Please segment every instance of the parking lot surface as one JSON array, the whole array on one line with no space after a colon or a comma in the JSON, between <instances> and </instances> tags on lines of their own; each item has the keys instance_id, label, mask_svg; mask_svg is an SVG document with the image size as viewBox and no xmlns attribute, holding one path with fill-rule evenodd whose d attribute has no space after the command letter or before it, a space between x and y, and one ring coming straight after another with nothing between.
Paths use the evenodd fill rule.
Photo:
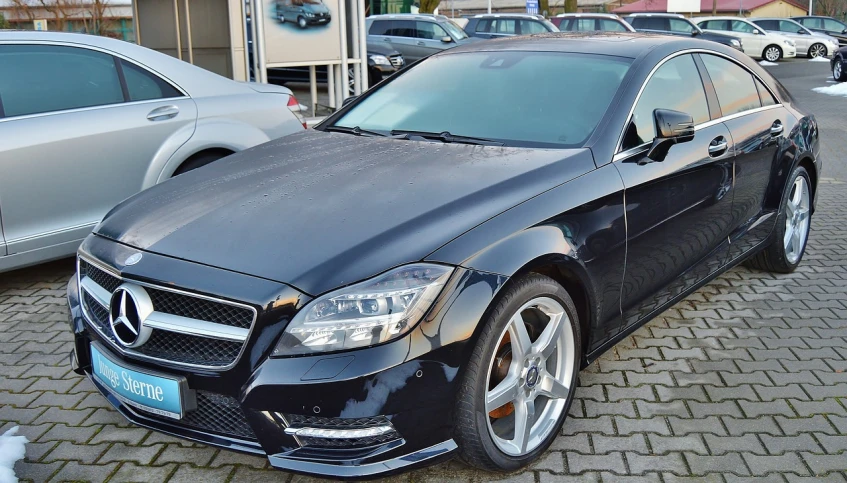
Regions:
<instances>
[{"instance_id":1,"label":"parking lot surface","mask_svg":"<svg viewBox=\"0 0 847 483\"><path fill-rule=\"evenodd\" d=\"M806 256L795 274L778 276L741 267L731 270L646 325L582 372L576 398L562 435L536 464L521 472L503 476L475 471L455 461L395 477L390 481L490 481L500 479L519 482L614 481L625 475L638 475L631 481L736 481L759 477L768 481L847 481L847 164L843 164L847 146L847 99L814 94L810 89L825 85L828 65L800 60L769 68L820 121L825 159L822 183ZM0 433L17 424L30 441L25 458L14 467L22 481L313 481L271 469L265 459L211 448L155 433L126 423L86 379L71 372L67 361L72 342L67 323L65 285L75 266L69 259L0 275Z\"/></svg>"}]
</instances>

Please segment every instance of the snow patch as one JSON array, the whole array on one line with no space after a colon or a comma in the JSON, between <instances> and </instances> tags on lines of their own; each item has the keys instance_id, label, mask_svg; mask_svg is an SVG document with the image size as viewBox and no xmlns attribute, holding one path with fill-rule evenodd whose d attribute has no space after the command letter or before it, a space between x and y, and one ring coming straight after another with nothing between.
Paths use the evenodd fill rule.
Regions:
<instances>
[{"instance_id":1,"label":"snow patch","mask_svg":"<svg viewBox=\"0 0 847 483\"><path fill-rule=\"evenodd\" d=\"M825 57L817 57L809 59L809 62L824 62L829 63L830 61L831 60Z\"/></svg>"},{"instance_id":2,"label":"snow patch","mask_svg":"<svg viewBox=\"0 0 847 483\"><path fill-rule=\"evenodd\" d=\"M838 96L847 97L847 83L840 83L834 85L822 87L813 88L812 90L815 92L832 96Z\"/></svg>"},{"instance_id":3,"label":"snow patch","mask_svg":"<svg viewBox=\"0 0 847 483\"><path fill-rule=\"evenodd\" d=\"M767 61L768 60L763 60L759 62L760 65L765 66L775 66L779 65L779 64Z\"/></svg>"},{"instance_id":4,"label":"snow patch","mask_svg":"<svg viewBox=\"0 0 847 483\"><path fill-rule=\"evenodd\" d=\"M14 465L16 461L24 458L25 452L25 444L28 442L25 436L14 436L20 427L16 426L6 431L3 435L0 435L0 483L17 483L18 480L14 472Z\"/></svg>"}]
</instances>

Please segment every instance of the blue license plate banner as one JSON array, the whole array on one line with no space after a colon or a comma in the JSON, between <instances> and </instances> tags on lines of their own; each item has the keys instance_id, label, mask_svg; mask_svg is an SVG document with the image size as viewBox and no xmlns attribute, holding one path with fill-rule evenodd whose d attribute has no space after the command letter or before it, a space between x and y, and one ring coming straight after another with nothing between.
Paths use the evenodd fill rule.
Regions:
<instances>
[{"instance_id":1,"label":"blue license plate banner","mask_svg":"<svg viewBox=\"0 0 847 483\"><path fill-rule=\"evenodd\" d=\"M91 345L92 372L99 382L123 402L151 413L179 420L182 416L182 398L179 380L153 375L123 367L106 356L95 345Z\"/></svg>"}]
</instances>

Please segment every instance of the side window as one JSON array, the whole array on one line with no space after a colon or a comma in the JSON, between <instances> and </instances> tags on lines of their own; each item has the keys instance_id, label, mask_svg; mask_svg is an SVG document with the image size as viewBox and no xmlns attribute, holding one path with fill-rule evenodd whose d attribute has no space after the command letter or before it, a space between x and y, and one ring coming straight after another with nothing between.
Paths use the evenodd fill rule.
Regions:
<instances>
[{"instance_id":1,"label":"side window","mask_svg":"<svg viewBox=\"0 0 847 483\"><path fill-rule=\"evenodd\" d=\"M701 28L723 31L729 31L729 22L725 20L711 20L705 22L705 27L703 24L699 24Z\"/></svg>"},{"instance_id":2,"label":"side window","mask_svg":"<svg viewBox=\"0 0 847 483\"><path fill-rule=\"evenodd\" d=\"M493 33L511 35L516 35L516 20L512 19L498 19L493 21L492 32Z\"/></svg>"},{"instance_id":3,"label":"side window","mask_svg":"<svg viewBox=\"0 0 847 483\"><path fill-rule=\"evenodd\" d=\"M821 21L821 19L817 18L804 18L806 19L801 19L800 22L805 26L809 28L818 28L818 29L822 28Z\"/></svg>"},{"instance_id":4,"label":"side window","mask_svg":"<svg viewBox=\"0 0 847 483\"><path fill-rule=\"evenodd\" d=\"M520 23L521 35L529 35L543 33L547 32L547 29L541 23L529 20L521 20Z\"/></svg>"},{"instance_id":5,"label":"side window","mask_svg":"<svg viewBox=\"0 0 847 483\"><path fill-rule=\"evenodd\" d=\"M640 29L647 28L645 25L645 19L641 17L625 17L624 20L628 22L632 27L636 29Z\"/></svg>"},{"instance_id":6,"label":"side window","mask_svg":"<svg viewBox=\"0 0 847 483\"><path fill-rule=\"evenodd\" d=\"M754 79L759 96L763 107L777 104L776 100L763 84L758 79Z\"/></svg>"},{"instance_id":7,"label":"side window","mask_svg":"<svg viewBox=\"0 0 847 483\"><path fill-rule=\"evenodd\" d=\"M729 115L761 107L759 96L752 74L733 62L713 55L701 55L715 89L723 117Z\"/></svg>"},{"instance_id":8,"label":"side window","mask_svg":"<svg viewBox=\"0 0 847 483\"><path fill-rule=\"evenodd\" d=\"M150 72L127 61L122 59L120 60L129 96L129 100L134 101L180 97L183 96L179 91L167 82Z\"/></svg>"},{"instance_id":9,"label":"side window","mask_svg":"<svg viewBox=\"0 0 847 483\"><path fill-rule=\"evenodd\" d=\"M491 22L491 20L487 19L480 19L475 28L475 32L488 32Z\"/></svg>"},{"instance_id":10,"label":"side window","mask_svg":"<svg viewBox=\"0 0 847 483\"><path fill-rule=\"evenodd\" d=\"M447 34L442 27L432 22L418 21L417 20L416 25L417 38L432 40L440 39L443 37L447 36Z\"/></svg>"},{"instance_id":11,"label":"side window","mask_svg":"<svg viewBox=\"0 0 847 483\"><path fill-rule=\"evenodd\" d=\"M755 28L751 25L742 21L735 20L731 21L732 31L735 32L747 33L751 33L751 34L755 32Z\"/></svg>"},{"instance_id":12,"label":"side window","mask_svg":"<svg viewBox=\"0 0 847 483\"><path fill-rule=\"evenodd\" d=\"M387 31L385 35L391 36L415 38L417 34L416 33L415 22L410 20L395 20L391 22L391 27Z\"/></svg>"},{"instance_id":13,"label":"side window","mask_svg":"<svg viewBox=\"0 0 847 483\"><path fill-rule=\"evenodd\" d=\"M597 30L596 23L595 19L591 18L581 18L577 19L577 26L575 30L580 31L593 31Z\"/></svg>"},{"instance_id":14,"label":"side window","mask_svg":"<svg viewBox=\"0 0 847 483\"><path fill-rule=\"evenodd\" d=\"M823 23L823 28L828 31L833 31L838 33L842 33L847 27L842 23L832 19L821 19Z\"/></svg>"},{"instance_id":15,"label":"side window","mask_svg":"<svg viewBox=\"0 0 847 483\"><path fill-rule=\"evenodd\" d=\"M368 33L370 35L390 35L389 32L391 28L391 21L377 20L371 24Z\"/></svg>"},{"instance_id":16,"label":"side window","mask_svg":"<svg viewBox=\"0 0 847 483\"><path fill-rule=\"evenodd\" d=\"M801 27L792 22L786 21L779 21L778 23L779 25L778 30L782 32L791 33L799 33Z\"/></svg>"},{"instance_id":17,"label":"side window","mask_svg":"<svg viewBox=\"0 0 847 483\"><path fill-rule=\"evenodd\" d=\"M653 140L657 136L652 113L656 109L670 109L691 114L696 125L710 120L704 87L694 60L690 55L682 55L668 61L657 70L647 83L633 112L633 117L626 131L621 150L630 149Z\"/></svg>"},{"instance_id":18,"label":"side window","mask_svg":"<svg viewBox=\"0 0 847 483\"><path fill-rule=\"evenodd\" d=\"M668 19L669 23L669 30L673 32L686 33L690 33L694 31L693 25L687 21L679 19Z\"/></svg>"},{"instance_id":19,"label":"side window","mask_svg":"<svg viewBox=\"0 0 847 483\"><path fill-rule=\"evenodd\" d=\"M753 22L763 29L773 31L782 31L781 27L778 21L774 20L759 20L755 22Z\"/></svg>"},{"instance_id":20,"label":"side window","mask_svg":"<svg viewBox=\"0 0 847 483\"><path fill-rule=\"evenodd\" d=\"M624 32L628 30L619 22L615 20L602 19L600 20L601 26L601 30L605 31L618 32Z\"/></svg>"},{"instance_id":21,"label":"side window","mask_svg":"<svg viewBox=\"0 0 847 483\"><path fill-rule=\"evenodd\" d=\"M107 54L82 48L44 45L2 45L0 49L0 91L3 101L3 106L7 117L113 104L125 102L113 57Z\"/></svg>"},{"instance_id":22,"label":"side window","mask_svg":"<svg viewBox=\"0 0 847 483\"><path fill-rule=\"evenodd\" d=\"M575 26L575 19L563 19L559 26L560 31L574 31L576 27Z\"/></svg>"}]
</instances>

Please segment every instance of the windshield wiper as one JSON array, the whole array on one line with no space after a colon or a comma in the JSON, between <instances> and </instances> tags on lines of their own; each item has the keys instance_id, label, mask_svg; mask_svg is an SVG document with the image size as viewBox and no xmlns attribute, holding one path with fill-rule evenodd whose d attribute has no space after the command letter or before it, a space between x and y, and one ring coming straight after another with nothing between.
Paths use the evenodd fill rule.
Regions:
<instances>
[{"instance_id":1,"label":"windshield wiper","mask_svg":"<svg viewBox=\"0 0 847 483\"><path fill-rule=\"evenodd\" d=\"M454 135L447 131L438 133L433 132L406 130L393 130L389 133L394 136L403 136L406 140L413 136L429 139L438 140L445 143L457 143L477 145L498 146L504 146L505 143L489 139L477 137Z\"/></svg>"},{"instance_id":2,"label":"windshield wiper","mask_svg":"<svg viewBox=\"0 0 847 483\"><path fill-rule=\"evenodd\" d=\"M330 132L338 132L352 134L358 136L366 135L367 136L386 137L386 134L375 131L370 130L362 129L358 126L350 127L335 125L328 126L323 130Z\"/></svg>"}]
</instances>

